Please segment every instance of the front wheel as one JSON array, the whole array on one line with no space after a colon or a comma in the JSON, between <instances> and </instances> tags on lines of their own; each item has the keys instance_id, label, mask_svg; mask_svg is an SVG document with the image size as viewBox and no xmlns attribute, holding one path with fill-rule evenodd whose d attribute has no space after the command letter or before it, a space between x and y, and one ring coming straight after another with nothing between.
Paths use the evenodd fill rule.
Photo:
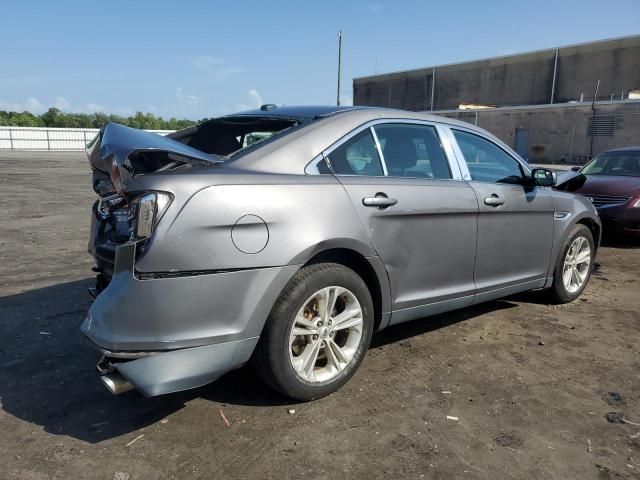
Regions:
<instances>
[{"instance_id":1,"label":"front wheel","mask_svg":"<svg viewBox=\"0 0 640 480\"><path fill-rule=\"evenodd\" d=\"M558 258L554 272L554 280L551 289L552 296L556 303L568 303L576 299L585 289L593 267L595 256L595 246L592 233L585 225L578 224L574 226L563 247Z\"/></svg>"},{"instance_id":2,"label":"front wheel","mask_svg":"<svg viewBox=\"0 0 640 480\"><path fill-rule=\"evenodd\" d=\"M298 271L284 289L273 308L264 329L254 358L258 372L267 383L280 392L292 398L305 401L320 398L336 391L350 379L361 363L369 346L373 330L373 306L370 292L361 277L352 270L340 264L325 263L311 265Z\"/></svg>"}]
</instances>

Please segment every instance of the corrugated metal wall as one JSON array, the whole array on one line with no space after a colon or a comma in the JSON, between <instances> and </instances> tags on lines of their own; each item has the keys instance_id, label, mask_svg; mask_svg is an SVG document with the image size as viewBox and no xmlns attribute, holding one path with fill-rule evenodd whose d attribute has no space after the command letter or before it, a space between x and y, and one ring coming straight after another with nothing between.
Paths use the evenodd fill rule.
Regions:
<instances>
[{"instance_id":1,"label":"corrugated metal wall","mask_svg":"<svg viewBox=\"0 0 640 480\"><path fill-rule=\"evenodd\" d=\"M598 92L598 100L627 98L630 90L640 88L640 35L627 38L608 40L579 45L486 59L357 78L353 79L354 105L398 108L415 111L456 109L461 104L478 104L496 106L533 105L574 101L584 98L589 100L593 97L596 82L600 81Z\"/></svg>"}]
</instances>

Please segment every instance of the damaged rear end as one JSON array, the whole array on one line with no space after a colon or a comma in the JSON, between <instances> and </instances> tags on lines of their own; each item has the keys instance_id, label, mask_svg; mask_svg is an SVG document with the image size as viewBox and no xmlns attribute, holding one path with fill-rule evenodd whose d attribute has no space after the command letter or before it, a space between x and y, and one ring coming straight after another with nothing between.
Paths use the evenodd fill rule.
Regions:
<instances>
[{"instance_id":1,"label":"damaged rear end","mask_svg":"<svg viewBox=\"0 0 640 480\"><path fill-rule=\"evenodd\" d=\"M88 249L95 259L96 284L91 290L94 301L81 327L82 333L103 356L97 366L102 382L115 395L134 388L147 397L191 388L211 382L228 371L247 362L258 340L259 330L247 317L266 318L267 312L261 310L261 295L254 295L231 305L228 300L250 284L262 292L270 285L284 286L289 274L281 268L231 269L199 271L173 268L172 259L164 255L159 270L154 270L153 256L163 243L179 215L187 215L192 197L212 186L226 183L224 179L238 171L222 166L222 159L244 148L260 148L255 144L295 125L297 121L244 116L215 119L165 137L115 124L107 124L88 146L87 151L93 174L93 187L98 197L92 208L90 237ZM201 250L190 252L189 256L212 255L212 245L203 245ZM179 251L181 238L179 234L173 248ZM139 269L146 260L148 267Z\"/></svg>"},{"instance_id":2,"label":"damaged rear end","mask_svg":"<svg viewBox=\"0 0 640 480\"><path fill-rule=\"evenodd\" d=\"M173 139L111 123L105 126L86 149L93 172L93 187L99 198L93 205L91 232L88 249L96 259L97 278L95 287L91 292L94 297L104 289L113 274L116 248L132 242L138 243L138 254L144 254L146 240L150 239L155 228L173 200L171 192L155 191L129 191L128 187L134 178L140 175L220 163L220 156L208 154Z\"/></svg>"},{"instance_id":3,"label":"damaged rear end","mask_svg":"<svg viewBox=\"0 0 640 480\"><path fill-rule=\"evenodd\" d=\"M88 249L95 259L96 284L89 292L94 299L108 287L115 275L121 274L133 278L135 258L144 254L158 224L174 199L173 193L164 191L141 191L129 188L132 182L137 176L190 168L194 166L208 166L221 163L220 156L206 153L173 139L116 124L108 123L87 147L87 154L91 165L93 187L98 197L92 208L91 229ZM93 343L104 354L97 366L103 384L114 394L119 394L134 388L131 382L120 373L120 369L131 370L132 361L152 356L156 352L112 350ZM84 334L93 342L90 332L93 320L90 310L82 328ZM145 390L143 384L142 393L153 395L153 384Z\"/></svg>"}]
</instances>

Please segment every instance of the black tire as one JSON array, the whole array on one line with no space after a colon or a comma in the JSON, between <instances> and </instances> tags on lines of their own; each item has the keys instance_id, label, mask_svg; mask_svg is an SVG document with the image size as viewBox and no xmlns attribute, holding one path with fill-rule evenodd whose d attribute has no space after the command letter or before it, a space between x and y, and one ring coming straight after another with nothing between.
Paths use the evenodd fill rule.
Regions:
<instances>
[{"instance_id":1,"label":"black tire","mask_svg":"<svg viewBox=\"0 0 640 480\"><path fill-rule=\"evenodd\" d=\"M295 400L308 401L320 398L335 392L351 378L362 362L370 345L374 324L374 313L371 295L365 283L358 274L343 265L331 263L320 263L301 268L287 284L277 300L267 320L253 358L256 369L263 380L274 389ZM307 299L315 293L328 286L338 286L348 289L357 299L362 311L362 334L353 358L336 377L324 382L310 382L299 376L292 365L289 340L295 317Z\"/></svg>"},{"instance_id":2,"label":"black tire","mask_svg":"<svg viewBox=\"0 0 640 480\"><path fill-rule=\"evenodd\" d=\"M559 304L570 303L580 296L586 287L593 268L595 257L595 245L592 233L586 225L576 224L572 229L559 253L554 272L554 280L549 292L553 302ZM580 236L584 237L589 243L591 254L587 277L581 287L576 292L569 292L565 286L562 278L565 259L572 243Z\"/></svg>"}]
</instances>

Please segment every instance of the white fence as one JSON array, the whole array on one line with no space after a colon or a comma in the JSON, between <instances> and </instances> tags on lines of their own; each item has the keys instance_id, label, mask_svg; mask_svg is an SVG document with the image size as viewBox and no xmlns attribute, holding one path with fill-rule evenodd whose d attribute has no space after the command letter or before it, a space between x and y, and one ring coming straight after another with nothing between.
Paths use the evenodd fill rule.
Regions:
<instances>
[{"instance_id":1,"label":"white fence","mask_svg":"<svg viewBox=\"0 0 640 480\"><path fill-rule=\"evenodd\" d=\"M99 133L99 129L61 128L19 127L6 127L0 126L0 150L69 151L80 151L84 150L86 145ZM147 130L161 135L166 135L173 132L173 130Z\"/></svg>"}]
</instances>

